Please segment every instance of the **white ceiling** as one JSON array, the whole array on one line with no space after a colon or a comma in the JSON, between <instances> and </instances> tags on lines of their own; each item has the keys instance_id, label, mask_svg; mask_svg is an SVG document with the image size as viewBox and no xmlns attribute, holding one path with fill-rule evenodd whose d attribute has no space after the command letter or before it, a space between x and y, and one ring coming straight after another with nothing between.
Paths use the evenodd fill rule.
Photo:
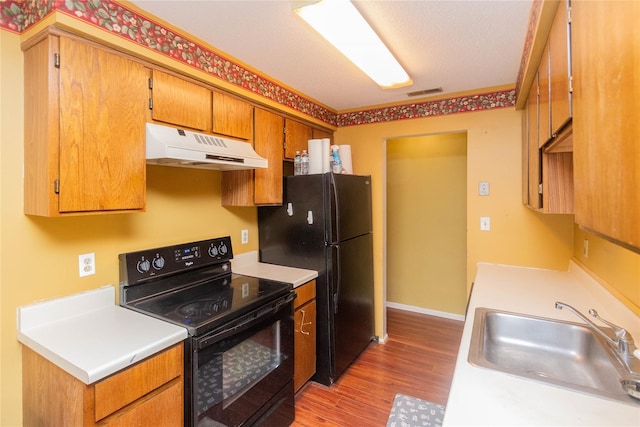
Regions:
<instances>
[{"instance_id":1,"label":"white ceiling","mask_svg":"<svg viewBox=\"0 0 640 427\"><path fill-rule=\"evenodd\" d=\"M388 46L413 79L413 85L402 88L383 90L327 43L292 12L292 1L274 0L133 0L137 6L208 43L217 49L289 87L337 111L410 100L407 93L441 86L444 94L515 83L523 48L532 0L424 0L412 1L354 0L355 5Z\"/></svg>"}]
</instances>

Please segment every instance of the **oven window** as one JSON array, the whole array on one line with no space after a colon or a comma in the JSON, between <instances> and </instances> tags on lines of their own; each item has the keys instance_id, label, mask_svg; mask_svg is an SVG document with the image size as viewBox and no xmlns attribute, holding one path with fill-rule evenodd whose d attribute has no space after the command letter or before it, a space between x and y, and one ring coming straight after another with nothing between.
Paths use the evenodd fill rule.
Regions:
<instances>
[{"instance_id":1,"label":"oven window","mask_svg":"<svg viewBox=\"0 0 640 427\"><path fill-rule=\"evenodd\" d=\"M242 425L247 419L260 411L266 403L290 382L293 375L293 345L292 334L288 329L293 327L289 316L253 328L238 336L228 338L198 351L197 370L194 377L196 390L194 401L197 411L198 426L228 426Z\"/></svg>"}]
</instances>

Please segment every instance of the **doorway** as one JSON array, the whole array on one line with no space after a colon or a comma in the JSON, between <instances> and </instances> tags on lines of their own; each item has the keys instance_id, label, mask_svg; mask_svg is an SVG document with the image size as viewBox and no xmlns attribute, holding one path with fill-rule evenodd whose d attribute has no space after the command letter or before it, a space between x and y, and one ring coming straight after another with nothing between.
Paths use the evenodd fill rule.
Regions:
<instances>
[{"instance_id":1,"label":"doorway","mask_svg":"<svg viewBox=\"0 0 640 427\"><path fill-rule=\"evenodd\" d=\"M390 138L386 140L386 254L386 273L385 300L386 306L461 320L466 306L467 208L467 132L456 132L443 134ZM384 328L386 334L386 320Z\"/></svg>"}]
</instances>

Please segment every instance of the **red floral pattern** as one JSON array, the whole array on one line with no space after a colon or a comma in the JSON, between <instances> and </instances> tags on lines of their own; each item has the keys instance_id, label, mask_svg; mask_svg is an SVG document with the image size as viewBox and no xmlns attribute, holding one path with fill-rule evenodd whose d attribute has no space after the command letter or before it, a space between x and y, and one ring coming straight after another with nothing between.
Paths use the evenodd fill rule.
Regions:
<instances>
[{"instance_id":1,"label":"red floral pattern","mask_svg":"<svg viewBox=\"0 0 640 427\"><path fill-rule=\"evenodd\" d=\"M392 121L469 112L499 108L513 107L515 103L515 89L506 91L445 99L395 106L342 114L338 116L337 127L385 122Z\"/></svg>"},{"instance_id":2,"label":"red floral pattern","mask_svg":"<svg viewBox=\"0 0 640 427\"><path fill-rule=\"evenodd\" d=\"M275 83L214 52L186 36L178 34L114 1L102 0L0 0L0 28L19 33L24 31L54 11L66 14L193 67L222 80L288 107L333 126L348 126L450 114L497 108L511 107L515 105L515 91L508 91L381 108L351 113L338 114Z\"/></svg>"}]
</instances>

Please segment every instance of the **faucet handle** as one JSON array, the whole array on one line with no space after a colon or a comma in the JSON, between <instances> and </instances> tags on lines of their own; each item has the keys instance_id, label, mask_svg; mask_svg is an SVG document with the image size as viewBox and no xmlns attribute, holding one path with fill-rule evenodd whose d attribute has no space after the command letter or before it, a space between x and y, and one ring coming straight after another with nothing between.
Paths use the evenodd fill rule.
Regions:
<instances>
[{"instance_id":1,"label":"faucet handle","mask_svg":"<svg viewBox=\"0 0 640 427\"><path fill-rule=\"evenodd\" d=\"M614 324L599 316L597 311L593 308L589 310L589 314L600 321L613 329L616 336L619 340L627 340L627 336L628 332L623 328Z\"/></svg>"}]
</instances>

